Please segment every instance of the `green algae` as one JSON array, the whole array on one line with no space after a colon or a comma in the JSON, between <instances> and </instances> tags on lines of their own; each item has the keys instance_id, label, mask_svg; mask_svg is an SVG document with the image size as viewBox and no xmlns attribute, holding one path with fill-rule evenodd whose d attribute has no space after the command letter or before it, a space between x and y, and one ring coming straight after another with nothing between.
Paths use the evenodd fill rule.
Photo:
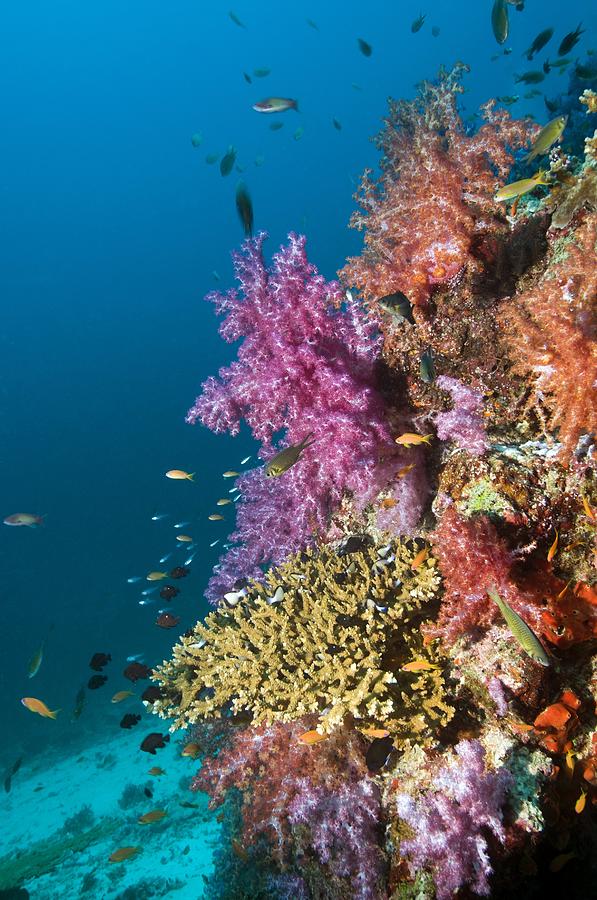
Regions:
<instances>
[{"instance_id":1,"label":"green algae","mask_svg":"<svg viewBox=\"0 0 597 900\"><path fill-rule=\"evenodd\" d=\"M491 482L487 479L482 479L471 486L466 501L466 505L464 510L467 516L471 516L480 513L484 513L489 515L502 517L506 511L510 509L510 505L504 497L496 491Z\"/></svg>"},{"instance_id":2,"label":"green algae","mask_svg":"<svg viewBox=\"0 0 597 900\"><path fill-rule=\"evenodd\" d=\"M54 870L66 860L71 854L81 852L91 845L103 841L122 826L122 820L115 818L105 818L96 825L83 833L67 835L62 829L55 832L48 838L36 842L16 854L11 853L0 858L0 889L8 889L39 878Z\"/></svg>"}]
</instances>

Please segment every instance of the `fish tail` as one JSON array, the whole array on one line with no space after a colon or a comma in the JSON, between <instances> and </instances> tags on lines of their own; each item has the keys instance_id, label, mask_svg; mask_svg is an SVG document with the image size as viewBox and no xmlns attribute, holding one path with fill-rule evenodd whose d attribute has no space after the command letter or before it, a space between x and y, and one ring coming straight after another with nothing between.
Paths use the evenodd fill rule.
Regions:
<instances>
[{"instance_id":1,"label":"fish tail","mask_svg":"<svg viewBox=\"0 0 597 900\"><path fill-rule=\"evenodd\" d=\"M189 473L191 474L187 474L187 480L194 481L194 477L196 473Z\"/></svg>"},{"instance_id":2,"label":"fish tail","mask_svg":"<svg viewBox=\"0 0 597 900\"><path fill-rule=\"evenodd\" d=\"M294 100L291 105L291 108L297 112L301 111L299 109L298 101Z\"/></svg>"},{"instance_id":3,"label":"fish tail","mask_svg":"<svg viewBox=\"0 0 597 900\"><path fill-rule=\"evenodd\" d=\"M62 709L58 709L53 711L49 710L49 717L55 720L56 719L58 714L61 710Z\"/></svg>"}]
</instances>

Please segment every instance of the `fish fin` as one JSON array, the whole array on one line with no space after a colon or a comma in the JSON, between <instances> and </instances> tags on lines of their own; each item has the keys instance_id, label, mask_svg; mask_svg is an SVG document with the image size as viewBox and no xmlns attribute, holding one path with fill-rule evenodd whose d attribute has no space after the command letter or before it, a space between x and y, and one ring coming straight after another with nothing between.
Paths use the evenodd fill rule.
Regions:
<instances>
[{"instance_id":1,"label":"fish fin","mask_svg":"<svg viewBox=\"0 0 597 900\"><path fill-rule=\"evenodd\" d=\"M297 112L301 111L299 110L298 101L294 100L292 105L291 108L295 110Z\"/></svg>"},{"instance_id":2,"label":"fish fin","mask_svg":"<svg viewBox=\"0 0 597 900\"><path fill-rule=\"evenodd\" d=\"M54 719L55 720L56 719L58 714L61 710L62 709L59 709L52 711L50 709L49 714L50 718Z\"/></svg>"},{"instance_id":3,"label":"fish fin","mask_svg":"<svg viewBox=\"0 0 597 900\"><path fill-rule=\"evenodd\" d=\"M191 473L187 475L187 480L194 481L194 477L196 473Z\"/></svg>"}]
</instances>

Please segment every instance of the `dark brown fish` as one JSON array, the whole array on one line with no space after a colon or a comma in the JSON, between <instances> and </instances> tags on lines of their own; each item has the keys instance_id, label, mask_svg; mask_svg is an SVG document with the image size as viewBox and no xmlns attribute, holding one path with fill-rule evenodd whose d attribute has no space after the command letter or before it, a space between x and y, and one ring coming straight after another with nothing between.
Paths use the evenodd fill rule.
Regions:
<instances>
[{"instance_id":1,"label":"dark brown fish","mask_svg":"<svg viewBox=\"0 0 597 900\"><path fill-rule=\"evenodd\" d=\"M110 654L98 652L93 655L90 661L89 666L95 671L99 672L110 662L112 658Z\"/></svg>"},{"instance_id":2,"label":"dark brown fish","mask_svg":"<svg viewBox=\"0 0 597 900\"><path fill-rule=\"evenodd\" d=\"M149 787L144 787L144 795L150 799L153 797L153 792L151 788Z\"/></svg>"},{"instance_id":3,"label":"dark brown fish","mask_svg":"<svg viewBox=\"0 0 597 900\"><path fill-rule=\"evenodd\" d=\"M151 733L145 737L140 746L141 750L155 755L157 749L164 748L166 743L169 742L170 738L169 734L163 735L159 733Z\"/></svg>"},{"instance_id":4,"label":"dark brown fish","mask_svg":"<svg viewBox=\"0 0 597 900\"><path fill-rule=\"evenodd\" d=\"M108 680L106 676L97 674L91 677L88 682L87 685L90 690L95 690L103 686Z\"/></svg>"},{"instance_id":5,"label":"dark brown fish","mask_svg":"<svg viewBox=\"0 0 597 900\"><path fill-rule=\"evenodd\" d=\"M159 596L166 601L171 601L180 593L180 589L168 584L163 587L159 592Z\"/></svg>"},{"instance_id":6,"label":"dark brown fish","mask_svg":"<svg viewBox=\"0 0 597 900\"><path fill-rule=\"evenodd\" d=\"M181 621L180 617L175 616L170 613L166 612L159 615L156 620L156 623L159 627L167 629L175 627Z\"/></svg>"},{"instance_id":7,"label":"dark brown fish","mask_svg":"<svg viewBox=\"0 0 597 900\"><path fill-rule=\"evenodd\" d=\"M393 740L391 736L382 738L374 739L369 746L367 750L365 759L367 767L370 772L378 772L384 767L393 749Z\"/></svg>"},{"instance_id":8,"label":"dark brown fish","mask_svg":"<svg viewBox=\"0 0 597 900\"><path fill-rule=\"evenodd\" d=\"M171 578L177 579L185 577L190 573L191 569L188 567L181 566L177 566L172 569L169 574Z\"/></svg>"},{"instance_id":9,"label":"dark brown fish","mask_svg":"<svg viewBox=\"0 0 597 900\"><path fill-rule=\"evenodd\" d=\"M13 765L8 771L5 778L4 782L4 786L6 793L10 792L12 784L12 777L18 772L23 760L22 756L17 759Z\"/></svg>"},{"instance_id":10,"label":"dark brown fish","mask_svg":"<svg viewBox=\"0 0 597 900\"><path fill-rule=\"evenodd\" d=\"M141 696L141 700L147 702L152 703L158 700L162 699L162 692L160 686L152 685L147 687Z\"/></svg>"},{"instance_id":11,"label":"dark brown fish","mask_svg":"<svg viewBox=\"0 0 597 900\"><path fill-rule=\"evenodd\" d=\"M136 714L129 713L124 715L124 716L120 722L120 727L122 728L129 729L133 727L141 720L141 716Z\"/></svg>"},{"instance_id":12,"label":"dark brown fish","mask_svg":"<svg viewBox=\"0 0 597 900\"><path fill-rule=\"evenodd\" d=\"M573 31L567 34L563 39L558 49L558 56L565 56L579 42L581 34L585 33L582 27L582 23Z\"/></svg>"},{"instance_id":13,"label":"dark brown fish","mask_svg":"<svg viewBox=\"0 0 597 900\"><path fill-rule=\"evenodd\" d=\"M150 677L152 670L147 666L138 662L132 662L123 670L124 677L134 682L141 679L146 679Z\"/></svg>"}]
</instances>

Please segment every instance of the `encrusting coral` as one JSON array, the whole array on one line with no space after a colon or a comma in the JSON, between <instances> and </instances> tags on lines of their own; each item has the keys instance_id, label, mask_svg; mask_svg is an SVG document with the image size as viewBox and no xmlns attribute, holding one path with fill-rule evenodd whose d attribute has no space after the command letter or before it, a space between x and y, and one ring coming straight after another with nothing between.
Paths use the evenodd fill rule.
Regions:
<instances>
[{"instance_id":1,"label":"encrusting coral","mask_svg":"<svg viewBox=\"0 0 597 900\"><path fill-rule=\"evenodd\" d=\"M330 547L305 551L269 572L263 584L251 584L246 595L232 608L222 607L201 622L174 648L173 658L154 671L166 697L153 707L179 727L232 710L232 714L250 714L254 724L293 720L309 713L319 713L319 730L331 731L351 716L363 725L384 726L399 745L413 741L429 743L454 712L444 698L445 684L433 652L425 648L419 626L426 613L426 605L437 595L439 579L433 558L412 569L418 549L398 540L382 548L367 547L347 555ZM421 671L403 671L401 667L418 658L431 664Z\"/></svg>"}]
</instances>

